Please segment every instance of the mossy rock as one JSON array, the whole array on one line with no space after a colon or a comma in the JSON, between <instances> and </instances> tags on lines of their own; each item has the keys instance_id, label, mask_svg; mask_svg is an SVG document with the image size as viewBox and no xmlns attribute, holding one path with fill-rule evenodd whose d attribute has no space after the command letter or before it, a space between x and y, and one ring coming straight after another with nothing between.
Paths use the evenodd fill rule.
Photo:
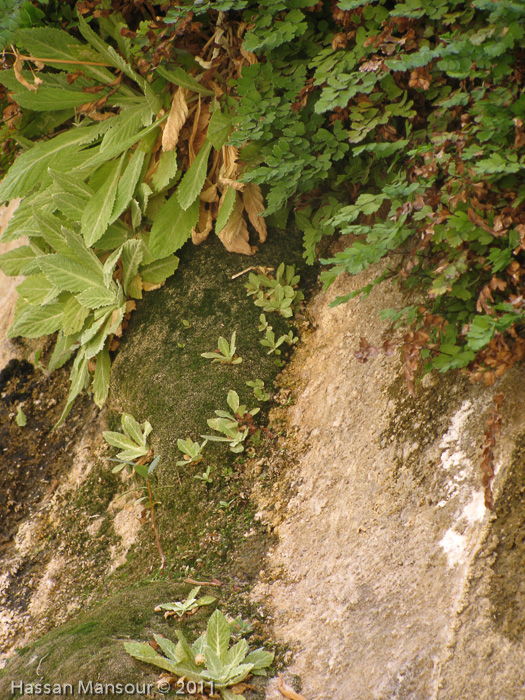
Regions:
<instances>
[{"instance_id":1,"label":"mossy rock","mask_svg":"<svg viewBox=\"0 0 525 700\"><path fill-rule=\"evenodd\" d=\"M238 498L243 489L237 478L242 470L243 455L234 465L235 457L224 443L208 443L203 461L199 465L175 466L182 457L176 440L189 438L202 441L201 435L212 433L207 423L217 409L229 410L226 401L228 390L234 389L249 409L259 405L245 381L262 379L271 392L273 381L280 369L275 359L260 343L262 335L258 328L261 310L247 294L245 287L249 274L231 278L251 265L277 269L279 263L294 264L301 275L301 289L311 284L315 273L302 259L302 236L296 232L275 231L252 258L228 253L216 238L198 247L189 244L182 250L179 269L163 288L146 294L133 314L112 369L110 425L118 430L119 412L131 412L139 421L149 420L153 427L151 444L161 460L156 471L156 495L162 504L158 511L159 525L168 560L182 571L182 565L202 567L217 576L217 560L231 562L230 573L248 582L258 573L265 544L252 538L247 554L243 535L253 524L249 503ZM218 364L200 355L216 349L219 336L229 339L235 330L237 334L237 353L243 360L238 365ZM274 313L265 314L277 337L291 328L291 322ZM213 484L207 486L194 478L212 466ZM246 555L228 556L239 542ZM236 506L227 512L219 505L233 500Z\"/></svg>"},{"instance_id":2,"label":"mossy rock","mask_svg":"<svg viewBox=\"0 0 525 700\"><path fill-rule=\"evenodd\" d=\"M189 591L189 585L158 582L135 587L121 592L80 615L76 619L57 628L30 645L18 651L0 674L0 698L26 698L37 694L29 688L30 684L46 684L63 686L71 684L75 692L72 696L76 698L80 680L83 684L78 695L86 699L102 697L95 684L134 684L141 687L145 684L154 684L162 671L153 666L138 661L125 653L124 642L134 640L148 642L154 634L161 634L176 641L175 629L181 629L191 642L205 630L207 620L213 609L214 605L201 607L195 614L182 620L165 620L162 614L154 612L155 605L185 598ZM25 693L16 692L22 681L25 685ZM140 697L140 694L125 694L119 697ZM47 697L61 697L60 692L52 694L47 693ZM89 685L90 680L93 684L91 693Z\"/></svg>"}]
</instances>

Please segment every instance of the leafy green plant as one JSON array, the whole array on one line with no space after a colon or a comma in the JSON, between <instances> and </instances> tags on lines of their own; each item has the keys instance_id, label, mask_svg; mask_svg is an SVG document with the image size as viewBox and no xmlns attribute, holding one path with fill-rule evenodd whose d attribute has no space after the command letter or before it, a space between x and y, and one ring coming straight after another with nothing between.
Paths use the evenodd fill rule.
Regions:
<instances>
[{"instance_id":1,"label":"leafy green plant","mask_svg":"<svg viewBox=\"0 0 525 700\"><path fill-rule=\"evenodd\" d=\"M206 484L210 484L213 483L213 479L211 476L211 472L213 468L212 466L208 465L208 466L205 471L200 474L194 476L194 479L201 481Z\"/></svg>"},{"instance_id":2,"label":"leafy green plant","mask_svg":"<svg viewBox=\"0 0 525 700\"><path fill-rule=\"evenodd\" d=\"M229 390L227 397L227 402L233 413L221 410L216 410L215 413L218 417L207 420L208 426L214 430L223 434L222 436L208 435L202 435L206 440L229 443L230 450L235 453L241 453L244 449L243 443L250 433L251 419L261 410L257 407L248 411L246 405L240 404L239 395L233 390ZM250 425L243 425L248 421Z\"/></svg>"},{"instance_id":3,"label":"leafy green plant","mask_svg":"<svg viewBox=\"0 0 525 700\"><path fill-rule=\"evenodd\" d=\"M295 266L286 266L281 262L274 277L263 274L250 273L248 281L245 285L249 296L254 296L254 302L266 312L276 312L285 318L290 318L293 314L293 307L305 297L302 292L296 289L300 279L295 273Z\"/></svg>"},{"instance_id":4,"label":"leafy green plant","mask_svg":"<svg viewBox=\"0 0 525 700\"><path fill-rule=\"evenodd\" d=\"M212 352L201 353L201 356L207 359L211 359L215 362L234 365L242 363L242 358L236 355L236 331L234 331L231 336L230 343L222 335L218 340L218 349Z\"/></svg>"},{"instance_id":5,"label":"leafy green plant","mask_svg":"<svg viewBox=\"0 0 525 700\"><path fill-rule=\"evenodd\" d=\"M151 478L160 460L160 456L153 458L153 453L147 443L147 439L152 430L151 424L146 420L141 426L131 414L122 414L121 421L123 433L112 431L103 431L103 437L108 444L121 450L116 457L109 460L118 463L111 471L117 473L127 470L144 482L144 486L140 489L146 493L136 499L134 504L143 504L145 509L149 510L151 524L161 562L161 570L165 567L165 559L155 518L155 508L159 503L154 499ZM135 487L132 491L136 491Z\"/></svg>"},{"instance_id":6,"label":"leafy green plant","mask_svg":"<svg viewBox=\"0 0 525 700\"><path fill-rule=\"evenodd\" d=\"M149 454L150 450L147 440L152 430L151 424L147 420L143 424L139 424L132 415L124 413L121 417L122 432L108 431L103 431L103 437L108 444L121 450L116 456L122 460L136 460Z\"/></svg>"},{"instance_id":7,"label":"leafy green plant","mask_svg":"<svg viewBox=\"0 0 525 700\"><path fill-rule=\"evenodd\" d=\"M160 604L155 608L155 612L166 611L164 615L166 619L170 617L176 616L180 618L195 612L201 607L205 605L209 605L215 602L216 598L210 595L201 596L200 598L196 598L200 591L201 587L197 586L192 589L184 601L173 602Z\"/></svg>"},{"instance_id":8,"label":"leafy green plant","mask_svg":"<svg viewBox=\"0 0 525 700\"><path fill-rule=\"evenodd\" d=\"M254 380L245 382L247 383L245 384L253 389L254 396L257 400L265 402L270 400L270 395L265 391L264 386L264 382L259 379Z\"/></svg>"},{"instance_id":9,"label":"leafy green plant","mask_svg":"<svg viewBox=\"0 0 525 700\"><path fill-rule=\"evenodd\" d=\"M127 653L141 661L153 664L173 674L210 685L219 691L223 700L245 700L243 695L233 693L228 688L244 680L250 675L265 675L265 669L272 664L274 655L260 648L250 652L248 643L243 639L230 647L231 629L226 617L217 609L209 619L206 631L191 646L181 631L176 632L178 640L177 644L159 635L154 635L154 639L165 656L158 653L147 643L129 642L123 644Z\"/></svg>"},{"instance_id":10,"label":"leafy green plant","mask_svg":"<svg viewBox=\"0 0 525 700\"><path fill-rule=\"evenodd\" d=\"M203 458L203 450L208 440L204 440L200 445L189 438L185 440L178 439L177 443L177 447L184 455L184 459L176 462L177 466L184 466L190 464L198 464Z\"/></svg>"},{"instance_id":11,"label":"leafy green plant","mask_svg":"<svg viewBox=\"0 0 525 700\"><path fill-rule=\"evenodd\" d=\"M55 350L49 364L50 372L74 357L68 401L58 424L65 419L77 395L88 387L100 407L108 396L111 352L116 349L125 322L144 292L156 288L177 270L178 258L173 254L190 238L202 243L217 219L217 233L228 250L252 254L244 211L263 241L266 236L262 195L257 185L239 185L240 171L235 152L224 146L232 129L231 115L223 111L204 71L196 78L181 66L171 69L159 67L151 83L140 72L142 41L140 33L133 37L118 12L99 19L101 35L79 14L76 22L82 40L52 27L17 28L12 68L0 71L0 81L19 110L10 121L9 132L24 148L0 185L0 203L21 196L21 203L2 236L3 243L28 235L29 243L0 256L0 268L8 275L26 275L26 279L18 286L19 299L10 336L38 337L58 333ZM178 137L186 126L192 134L188 144ZM231 65L224 52L225 71Z\"/></svg>"},{"instance_id":12,"label":"leafy green plant","mask_svg":"<svg viewBox=\"0 0 525 700\"><path fill-rule=\"evenodd\" d=\"M287 334L283 334L276 340L272 327L268 326L265 333L265 337L260 342L261 345L269 348L267 354L275 353L277 355L281 354L279 347L285 342L289 345L293 345L298 341L298 337L293 335L292 330Z\"/></svg>"}]
</instances>

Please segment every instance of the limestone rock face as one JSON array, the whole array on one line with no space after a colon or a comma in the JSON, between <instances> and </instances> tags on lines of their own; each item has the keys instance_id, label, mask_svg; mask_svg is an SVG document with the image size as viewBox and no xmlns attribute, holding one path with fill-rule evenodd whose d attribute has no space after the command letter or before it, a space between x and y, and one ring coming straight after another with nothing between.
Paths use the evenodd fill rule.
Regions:
<instances>
[{"instance_id":1,"label":"limestone rock face","mask_svg":"<svg viewBox=\"0 0 525 700\"><path fill-rule=\"evenodd\" d=\"M296 651L289 673L299 676L307 700L392 700L465 700L498 697L517 700L525 693L524 493L525 396L516 388L523 385L524 368L516 368L494 389L471 385L460 376L427 376L417 387L414 399L406 392L398 355L358 362L353 355L362 337L379 346L386 330L379 320L380 309L402 304L397 292L388 286L375 289L367 299L329 309L329 300L368 283L366 276L339 282L327 298L321 294L311 305L317 329L306 341L287 371L289 384L301 385L288 416L295 466L285 483L292 494L277 518L272 504L261 502L259 516L274 523L280 542L268 553L265 574L253 593L256 600L269 604L277 637ZM505 392L504 425L497 452L494 513L486 511L481 483L480 448L495 391ZM273 680L266 698L281 698Z\"/></svg>"}]
</instances>

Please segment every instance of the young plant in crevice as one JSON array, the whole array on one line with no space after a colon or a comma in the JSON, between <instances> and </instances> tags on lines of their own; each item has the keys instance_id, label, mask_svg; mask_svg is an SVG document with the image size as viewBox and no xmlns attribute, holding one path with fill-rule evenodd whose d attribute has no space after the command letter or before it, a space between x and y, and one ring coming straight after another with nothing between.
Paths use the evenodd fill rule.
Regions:
<instances>
[{"instance_id":1,"label":"young plant in crevice","mask_svg":"<svg viewBox=\"0 0 525 700\"><path fill-rule=\"evenodd\" d=\"M236 331L234 331L231 336L230 343L222 335L218 340L218 348L212 352L201 353L201 356L207 359L212 359L213 362L224 364L236 365L242 363L242 358L236 354Z\"/></svg>"},{"instance_id":2,"label":"young plant in crevice","mask_svg":"<svg viewBox=\"0 0 525 700\"><path fill-rule=\"evenodd\" d=\"M185 466L191 464L198 464L203 458L203 452L204 448L207 443L206 439L200 444L189 438L185 440L179 439L177 442L177 447L184 455L183 459L176 462L177 466Z\"/></svg>"},{"instance_id":3,"label":"young plant in crevice","mask_svg":"<svg viewBox=\"0 0 525 700\"><path fill-rule=\"evenodd\" d=\"M263 381L259 379L254 380L245 382L247 383L245 384L253 389L254 397L258 400L264 402L269 401L270 396L265 390Z\"/></svg>"},{"instance_id":4,"label":"young plant in crevice","mask_svg":"<svg viewBox=\"0 0 525 700\"><path fill-rule=\"evenodd\" d=\"M208 440L212 441L229 443L230 450L235 453L239 453L244 451L244 443L248 436L253 436L263 431L268 437L273 438L272 433L264 427L256 425L252 418L260 412L260 408L256 407L248 411L246 405L240 403L239 395L233 390L229 390L227 397L227 401L232 413L221 410L214 411L218 417L207 420L208 426L214 430L223 434L223 436L207 435L201 436Z\"/></svg>"},{"instance_id":5,"label":"young plant in crevice","mask_svg":"<svg viewBox=\"0 0 525 700\"><path fill-rule=\"evenodd\" d=\"M180 601L160 604L155 608L155 612L165 611L164 616L167 619L174 616L181 618L185 615L190 615L196 612L202 606L212 604L216 599L214 596L208 595L197 598L198 593L200 592L201 586L195 586L190 592L185 601Z\"/></svg>"},{"instance_id":6,"label":"young plant in crevice","mask_svg":"<svg viewBox=\"0 0 525 700\"><path fill-rule=\"evenodd\" d=\"M231 628L227 618L217 609L209 619L206 631L191 646L181 631L176 631L178 643L174 643L165 637L158 635L153 635L156 643L165 656L158 653L149 643L127 642L124 645L126 652L138 660L155 665L179 677L183 676L192 681L205 684L213 691L218 690L222 700L246 700L244 695L232 692L229 688L242 682L250 675L266 675L266 669L271 666L275 655L260 648L250 652L248 642L242 639L230 647Z\"/></svg>"},{"instance_id":7,"label":"young plant in crevice","mask_svg":"<svg viewBox=\"0 0 525 700\"><path fill-rule=\"evenodd\" d=\"M304 295L297 288L300 278L295 272L294 266L286 266L281 262L274 276L263 274L250 273L248 282L245 283L247 294L254 297L254 303L266 312L276 312L285 318L290 318L297 303L303 299Z\"/></svg>"},{"instance_id":8,"label":"young plant in crevice","mask_svg":"<svg viewBox=\"0 0 525 700\"><path fill-rule=\"evenodd\" d=\"M147 443L148 437L152 430L151 424L146 420L141 426L130 414L123 413L121 419L122 433L114 431L103 431L103 437L108 444L121 450L115 458L108 459L118 464L111 471L118 474L124 470L128 471L129 476L135 476L145 482L141 490L145 491L145 495L140 496L135 500L135 504L143 504L145 510L143 517L149 512L150 520L161 562L161 571L165 568L166 559L162 547L155 516L155 507L160 503L154 499L151 481L151 477L160 460L160 456L153 458L153 452ZM137 490L132 488L132 492Z\"/></svg>"}]
</instances>

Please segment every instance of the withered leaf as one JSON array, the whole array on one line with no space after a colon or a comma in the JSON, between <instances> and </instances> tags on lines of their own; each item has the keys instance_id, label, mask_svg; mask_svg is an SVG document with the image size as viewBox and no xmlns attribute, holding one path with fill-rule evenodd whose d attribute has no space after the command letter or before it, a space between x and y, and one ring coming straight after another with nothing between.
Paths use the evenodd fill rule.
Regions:
<instances>
[{"instance_id":1,"label":"withered leaf","mask_svg":"<svg viewBox=\"0 0 525 700\"><path fill-rule=\"evenodd\" d=\"M173 95L170 112L164 127L162 138L162 147L163 151L171 151L175 149L179 139L180 132L185 123L188 116L188 106L186 100L184 88L178 88Z\"/></svg>"},{"instance_id":2,"label":"withered leaf","mask_svg":"<svg viewBox=\"0 0 525 700\"><path fill-rule=\"evenodd\" d=\"M248 255L252 255L255 251L249 244L249 234L246 222L243 217L243 204L240 196L236 192L236 200L232 212L228 221L219 233L217 234L220 239L228 251Z\"/></svg>"},{"instance_id":3,"label":"withered leaf","mask_svg":"<svg viewBox=\"0 0 525 700\"><path fill-rule=\"evenodd\" d=\"M267 238L267 228L265 219L261 215L265 208L262 193L259 185L252 183L248 183L243 192L243 203L251 223L259 234L259 240L262 244Z\"/></svg>"}]
</instances>

